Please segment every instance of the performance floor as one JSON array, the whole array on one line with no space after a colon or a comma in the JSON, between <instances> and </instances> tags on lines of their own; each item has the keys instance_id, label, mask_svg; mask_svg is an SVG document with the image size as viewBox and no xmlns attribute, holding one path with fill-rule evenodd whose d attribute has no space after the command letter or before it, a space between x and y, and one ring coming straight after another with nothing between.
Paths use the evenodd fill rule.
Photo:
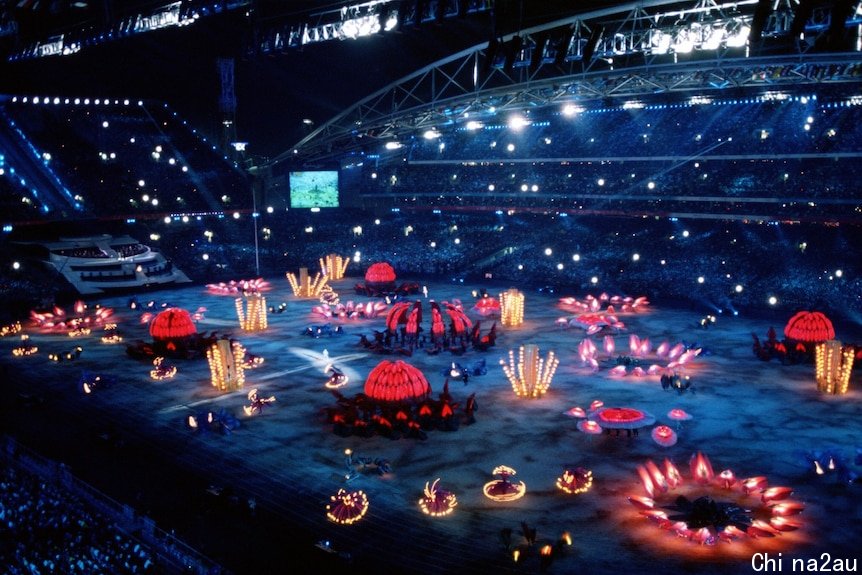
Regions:
<instances>
[{"instance_id":1,"label":"performance floor","mask_svg":"<svg viewBox=\"0 0 862 575\"><path fill-rule=\"evenodd\" d=\"M561 327L557 320L575 315L559 306L559 297L588 294L526 291L525 324L515 328L497 326L497 344L486 351L432 355L419 348L411 357L376 354L360 345L360 336L384 329L385 312L375 319L327 320L311 313L316 301L295 298L286 279L273 279L266 296L269 307L285 304L283 312L270 314L266 331L247 334L239 329L233 296L213 295L201 286L138 295L140 304L150 301L198 312L197 331L232 336L265 362L246 374L245 389L221 394L211 384L207 360L165 360L178 368L174 379L153 381L150 362L128 357L125 344L151 340L142 309L130 310L128 295L88 301L90 313L99 305L113 309L123 343L100 344L100 330L76 339L24 326L38 354L13 358L11 349L22 344L16 335L0 339L4 370L5 430L52 457L69 461L73 472L120 501L152 513L162 527L172 529L235 572L303 572L296 557L313 549L314 541L329 540L332 550L350 555L354 570L431 574L523 572L592 573L686 572L727 573L791 570L794 565L852 560L862 539L862 483L846 484L828 466L819 476L804 453L831 450L852 474L861 471L859 366L846 396L827 396L817 391L813 364L793 365L759 361L752 352L752 332L763 340L772 325L780 335L789 315L720 317L704 329L700 321L710 310L651 305L636 313L618 315L626 329L594 335L599 371L581 362L577 347L587 337L583 328ZM488 373L448 383L460 418L468 395L477 394L476 422L453 431L430 430L426 439L337 436L323 414L336 400L324 386L330 362L350 377L344 396L362 392L366 375L382 360L403 359L424 372L435 398L443 389L446 370L454 360L467 368L485 360ZM769 485L792 488L788 501L803 502L805 511L789 517L799 528L780 534L701 546L644 517L627 497L646 495L637 469L651 460L663 469L666 457L678 467L685 484L656 497L656 507L672 506L680 493L692 500L702 495L748 507L760 520L772 516L757 491L747 497L718 485L698 486L689 469L689 459L700 451L709 458L716 476L730 468L738 480L763 475ZM611 375L616 356L628 354L631 333L655 347L665 341L703 350L684 368L692 386L684 393L662 388L658 375ZM543 358L552 350L561 361L547 395L534 399L517 398L499 364L523 344L537 344ZM565 413L575 406L587 409L595 399L614 407L633 407L657 419L633 437L627 433L590 435L578 430L579 419ZM497 320L476 315L472 290L485 287L493 297L510 286L427 283L428 295L408 296L423 303L423 333L430 332L430 301L461 301L472 320L481 320L483 334ZM327 520L326 505L339 488L364 491L370 504L366 517L351 526ZM527 492L517 501L493 502L482 494L500 464L515 469ZM459 502L451 515L432 519L417 507L426 483L437 479ZM195 432L188 425L188 416L222 409L240 421L231 434ZM593 471L592 489L570 496L554 485L565 469L579 466ZM371 468L345 483L346 448L358 458L384 459L392 469L381 476ZM245 417L248 390L276 398L259 416ZM202 514L218 491L233 492L233 512ZM651 438L650 429L665 423L679 435L675 446L661 447ZM859 327L835 317L836 339L862 343ZM115 381L84 394L78 380L85 370ZM354 278L333 282L342 301L369 302L352 292ZM318 338L303 335L308 325L340 325L344 333ZM541 547L557 545L567 532L573 543L560 545L549 568L541 562ZM48 354L71 351L79 344L83 349L78 359L52 362ZM693 419L677 423L666 416L674 407L688 412ZM536 543L530 547L521 534L522 522L536 530ZM610 357L603 349L605 333L613 334L616 350ZM522 549L519 562L513 561L513 550ZM254 499L254 515L245 504Z\"/></svg>"}]
</instances>

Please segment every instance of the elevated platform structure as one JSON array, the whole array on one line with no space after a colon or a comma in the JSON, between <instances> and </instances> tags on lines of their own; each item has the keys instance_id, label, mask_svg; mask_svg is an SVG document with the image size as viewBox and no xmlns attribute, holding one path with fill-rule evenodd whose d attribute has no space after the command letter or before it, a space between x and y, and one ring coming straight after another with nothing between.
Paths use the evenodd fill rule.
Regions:
<instances>
[{"instance_id":1,"label":"elevated platform structure","mask_svg":"<svg viewBox=\"0 0 862 575\"><path fill-rule=\"evenodd\" d=\"M139 289L154 286L190 283L190 279L162 254L141 243L128 235L114 236L107 234L81 237L61 237L57 241L35 242L25 242L30 246L36 246L46 264L59 271L80 294L87 295L127 289Z\"/></svg>"}]
</instances>

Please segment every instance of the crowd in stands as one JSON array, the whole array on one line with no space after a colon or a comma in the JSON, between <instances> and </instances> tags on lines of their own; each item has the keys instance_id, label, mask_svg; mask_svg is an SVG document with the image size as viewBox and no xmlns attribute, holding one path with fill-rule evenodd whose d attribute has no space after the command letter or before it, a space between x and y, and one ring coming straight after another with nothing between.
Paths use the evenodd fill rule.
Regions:
<instances>
[{"instance_id":1,"label":"crowd in stands","mask_svg":"<svg viewBox=\"0 0 862 575\"><path fill-rule=\"evenodd\" d=\"M480 114L465 118L462 127L434 139L419 137L399 150L412 161L471 160L507 161L514 159L557 158L658 158L663 157L696 158L700 156L782 156L798 154L857 152L862 133L858 120L861 110L839 97L795 96L777 100L759 98L721 99L709 104L678 103L646 106L578 109L567 115L565 106L538 108L534 111L500 113L484 118ZM515 115L523 120L518 126L509 126ZM472 130L467 128L467 120L475 122Z\"/></svg>"},{"instance_id":2,"label":"crowd in stands","mask_svg":"<svg viewBox=\"0 0 862 575\"><path fill-rule=\"evenodd\" d=\"M259 218L190 218L186 221L141 218L119 231L143 239L196 282L212 282L261 275L277 277L303 266L316 270L318 258L332 252L357 258L347 273L357 275L374 261L389 261L402 276L431 276L450 279L491 278L519 285L558 286L559 290L637 292L655 297L698 301L719 309L762 307L771 295L779 306L829 305L862 311L857 253L862 207L856 184L862 177L858 152L862 136L862 108L838 97L821 95L779 99L743 98L700 105L685 103L641 107L575 110L547 106L526 114L519 130L507 126L508 114L485 118L473 114L473 130L464 125L428 140L419 135L400 149L341 171L341 189L357 208L286 211L283 205L261 212ZM250 182L164 107L148 105L35 105L20 103L5 106L40 149L51 150L50 164L92 194L83 204L114 212L116 189L128 192L129 206L143 213L183 207L233 209L248 201ZM32 276L2 268L3 296ZM121 253L134 253L140 246L125 246Z\"/></svg>"},{"instance_id":3,"label":"crowd in stands","mask_svg":"<svg viewBox=\"0 0 862 575\"><path fill-rule=\"evenodd\" d=\"M372 262L389 261L401 279L421 281L424 277L447 281L476 282L487 278L525 288L552 286L556 292L577 295L605 291L701 305L714 310L815 307L853 313L862 312L862 268L858 254L860 226L758 221L724 221L661 217L563 216L551 209L534 212L525 210L467 211L432 209L371 211L341 208L320 211L292 210L260 215L257 248L251 218L196 221L181 225L137 224L131 235L145 237L157 227L160 239L151 244L194 281L202 283L260 276L276 278L302 267L316 272L319 258L333 252L356 260L348 268L348 276L361 277ZM50 279L31 264L25 273L0 264L0 289L9 309L27 310L26 304L15 305L16 297L30 301L35 308L50 300L50 290L62 289L63 282ZM767 304L770 296L777 298L776 304Z\"/></svg>"},{"instance_id":4,"label":"crowd in stands","mask_svg":"<svg viewBox=\"0 0 862 575\"><path fill-rule=\"evenodd\" d=\"M78 217L154 217L164 213L217 211L250 208L250 184L248 176L162 104L122 101L78 100L53 104L46 99L35 104L22 98L5 104L2 110L4 121L15 124L17 143L32 147L68 190L75 190L71 198L81 207L70 211Z\"/></svg>"},{"instance_id":5,"label":"crowd in stands","mask_svg":"<svg viewBox=\"0 0 862 575\"><path fill-rule=\"evenodd\" d=\"M8 466L0 472L0 548L0 562L3 566L3 572L12 575L40 575L57 574L70 575L160 573L150 552L140 544L121 533L103 517L89 509L69 492L26 472Z\"/></svg>"}]
</instances>

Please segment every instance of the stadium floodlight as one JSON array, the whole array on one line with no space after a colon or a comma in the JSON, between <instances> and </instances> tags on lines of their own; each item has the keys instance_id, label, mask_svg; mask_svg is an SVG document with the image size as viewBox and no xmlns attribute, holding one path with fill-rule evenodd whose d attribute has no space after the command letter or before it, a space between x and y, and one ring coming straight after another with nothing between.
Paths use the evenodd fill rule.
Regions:
<instances>
[{"instance_id":1,"label":"stadium floodlight","mask_svg":"<svg viewBox=\"0 0 862 575\"><path fill-rule=\"evenodd\" d=\"M744 23L740 23L736 25L736 29L734 33L729 33L726 42L726 46L730 48L736 48L745 46L748 40L751 31L751 27Z\"/></svg>"},{"instance_id":2,"label":"stadium floodlight","mask_svg":"<svg viewBox=\"0 0 862 575\"><path fill-rule=\"evenodd\" d=\"M509 118L508 124L508 128L515 131L519 131L526 126L530 125L530 120L520 115L514 115Z\"/></svg>"}]
</instances>

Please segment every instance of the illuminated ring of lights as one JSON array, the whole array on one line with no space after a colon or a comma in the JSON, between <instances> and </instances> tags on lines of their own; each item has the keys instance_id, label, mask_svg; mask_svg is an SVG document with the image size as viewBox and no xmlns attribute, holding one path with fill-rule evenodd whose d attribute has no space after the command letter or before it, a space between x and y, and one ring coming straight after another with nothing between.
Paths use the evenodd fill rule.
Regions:
<instances>
[{"instance_id":1,"label":"illuminated ring of lights","mask_svg":"<svg viewBox=\"0 0 862 575\"><path fill-rule=\"evenodd\" d=\"M772 537L801 528L802 522L788 518L804 511L804 503L788 500L793 490L788 487L768 487L768 478L761 476L738 480L730 469L714 474L709 459L699 452L690 459L691 478L700 486L698 499L691 503L687 512L692 515L699 499L708 498L707 505L712 506L732 505L739 508L740 519L749 524L744 531L736 527L729 518L721 523L728 523L719 530L714 523L708 523L712 529L706 526L691 529L685 520L670 516L665 510L671 505L666 496L678 501L680 494L674 493L683 482L680 471L666 458L662 470L651 459L637 469L647 496L628 496L629 502L637 508L640 514L654 522L658 527L693 542L703 545L713 545L721 541L728 542L745 537L753 539L761 537Z\"/></svg>"},{"instance_id":2,"label":"illuminated ring of lights","mask_svg":"<svg viewBox=\"0 0 862 575\"><path fill-rule=\"evenodd\" d=\"M483 486L483 492L486 497L495 501L502 502L514 501L523 497L526 492L526 486L523 481L516 483L507 483L516 489L508 493L496 494L490 491L495 487L505 482L501 480L494 480L487 483Z\"/></svg>"}]
</instances>

